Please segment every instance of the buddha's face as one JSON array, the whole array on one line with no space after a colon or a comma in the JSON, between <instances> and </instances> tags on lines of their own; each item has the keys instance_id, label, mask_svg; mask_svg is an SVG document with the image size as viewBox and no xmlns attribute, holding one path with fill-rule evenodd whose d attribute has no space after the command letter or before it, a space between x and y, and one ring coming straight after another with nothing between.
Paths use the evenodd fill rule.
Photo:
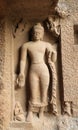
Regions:
<instances>
[{"instance_id":1,"label":"buddha's face","mask_svg":"<svg viewBox=\"0 0 78 130\"><path fill-rule=\"evenodd\" d=\"M38 41L38 40L42 40L43 39L44 31L38 28L39 29L34 29L33 32L33 40Z\"/></svg>"}]
</instances>

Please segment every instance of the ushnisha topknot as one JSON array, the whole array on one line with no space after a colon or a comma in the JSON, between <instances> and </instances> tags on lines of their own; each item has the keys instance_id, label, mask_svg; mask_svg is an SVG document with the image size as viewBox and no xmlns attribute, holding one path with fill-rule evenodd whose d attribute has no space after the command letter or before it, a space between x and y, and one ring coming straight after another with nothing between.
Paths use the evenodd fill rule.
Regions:
<instances>
[{"instance_id":1,"label":"ushnisha topknot","mask_svg":"<svg viewBox=\"0 0 78 130\"><path fill-rule=\"evenodd\" d=\"M33 28L33 30L38 30L36 29L41 30L44 32L44 29L42 25L40 24L42 23L36 23Z\"/></svg>"}]
</instances>

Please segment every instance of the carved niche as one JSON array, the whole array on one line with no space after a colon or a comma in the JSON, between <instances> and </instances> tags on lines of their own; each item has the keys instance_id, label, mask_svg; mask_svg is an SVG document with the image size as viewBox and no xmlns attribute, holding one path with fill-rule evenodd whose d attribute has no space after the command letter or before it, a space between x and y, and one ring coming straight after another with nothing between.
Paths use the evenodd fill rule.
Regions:
<instances>
[{"instance_id":1,"label":"carved niche","mask_svg":"<svg viewBox=\"0 0 78 130\"><path fill-rule=\"evenodd\" d=\"M52 40L51 42L48 37L47 39L49 39L46 41L44 40L48 34L46 29L48 29L50 32L56 34L53 36L53 40L59 37L60 33L60 31L58 31L58 28L59 24L55 24L57 23L50 17L49 19L45 21L45 26L44 23L38 23L33 25L27 30L24 27L24 31L27 31L26 34L27 33L29 32L30 40L27 41L29 42L23 42L20 47L19 52L19 56L18 54L19 59L17 57L16 61L17 59L17 63L15 66L16 69L14 70L16 71L15 78L15 102L19 101L20 102L25 114L24 115L26 121L32 121L34 113L39 115L37 117L37 118L42 119L44 115L44 113L48 113L48 111L54 114L54 115L58 115L57 100L57 77L56 63L57 59L57 53L55 41L54 40L52 46L51 44ZM14 37L15 43L18 40L17 35ZM23 97L24 101L25 102L21 102ZM16 111L16 107L13 110ZM22 97L20 96L23 93ZM15 116L16 117L17 117L16 113ZM50 25L53 24L53 26ZM22 119L19 120L22 121ZM19 63L18 60L20 61ZM46 26L46 28L44 27ZM18 104L17 106L19 106ZM28 37L28 34L27 35ZM20 91L20 94L19 93ZM19 114L20 116L20 113Z\"/></svg>"},{"instance_id":2,"label":"carved niche","mask_svg":"<svg viewBox=\"0 0 78 130\"><path fill-rule=\"evenodd\" d=\"M20 118L20 113L19 111L18 115L20 119L17 118L16 110L16 106L15 104L14 113L14 118L15 120L32 122L33 118L33 115L36 115L37 118L41 119L48 113L50 113L56 116L60 114L62 110L60 109L59 109L58 105L60 100L58 95L60 95L59 90L59 83L58 66L59 68L58 62L61 62L57 59L59 58L58 45L60 41L60 17L65 18L66 17L65 12L62 12L59 7L56 7L56 15L49 16L44 22L35 24L36 23L27 23L23 20L25 19L20 19L16 25L13 32L15 47L15 75L15 102L20 102L18 103L22 105L16 105L19 106L18 110L20 111L20 108L23 109L22 115L24 119L24 121L21 116ZM60 108L63 107L63 114L70 116L71 114L71 103L69 102L64 102L66 103L61 102L60 104ZM65 17L62 16L64 14ZM19 43L19 44L16 43L20 42Z\"/></svg>"}]
</instances>

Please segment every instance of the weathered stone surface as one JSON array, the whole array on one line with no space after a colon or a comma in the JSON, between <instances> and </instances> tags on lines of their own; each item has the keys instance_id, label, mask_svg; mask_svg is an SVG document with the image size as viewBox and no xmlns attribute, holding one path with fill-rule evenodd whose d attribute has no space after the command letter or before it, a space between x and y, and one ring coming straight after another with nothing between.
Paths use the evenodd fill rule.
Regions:
<instances>
[{"instance_id":1,"label":"weathered stone surface","mask_svg":"<svg viewBox=\"0 0 78 130\"><path fill-rule=\"evenodd\" d=\"M63 81L64 97L64 101L70 101L72 104L72 111L74 116L78 116L78 109L77 111L78 107L77 101L78 99L78 86L77 88L78 82L78 75L77 71L78 71L77 67L78 62L77 47L77 37L76 35L77 27L75 28L74 26L78 24L77 21L78 17L76 17L78 12L77 13L77 9L78 5L76 4L75 6L75 2L77 1L71 1L73 2L64 3L67 4L69 7L69 9L71 16L65 20L62 20L61 23L61 44L62 60L62 67L63 77ZM71 4L71 9L70 7ZM74 104L76 105L73 105Z\"/></svg>"},{"instance_id":2,"label":"weathered stone surface","mask_svg":"<svg viewBox=\"0 0 78 130\"><path fill-rule=\"evenodd\" d=\"M0 0L0 130L46 130L78 130L78 0L59 0L58 4L58 0L41 0L43 1L35 0L31 0L27 1L23 0L15 1L17 0ZM19 66L20 64L21 46L31 40L31 38L29 34L30 30L36 22L40 22L44 27L45 31L43 41L51 43L53 49L57 51L57 59L55 65L56 71L53 72L57 78L57 85L52 81L56 87L56 88L49 87L48 94L48 107L45 107L44 114L44 118L39 119L39 112L40 114L39 108L33 108L32 110L33 114L33 118L32 122L27 122L26 119L29 105L28 104L29 100L29 96L31 96L29 89L28 80L24 87L20 89L18 84ZM29 56L29 52L27 56L29 60L27 62L27 66L25 74L27 78L29 77L27 72L29 63L31 64ZM54 116L52 113L54 108L58 112L58 116ZM17 101L22 105L17 105L17 107L15 110L15 104ZM51 55L52 54L48 54L48 59L50 62ZM49 71L51 74L51 70L54 68L51 66ZM53 97L50 103L49 102L52 95ZM42 43L41 46L40 52L43 47ZM47 24L46 22L46 18L48 18ZM52 80L53 76L49 79ZM41 88L38 92L41 92ZM17 116L17 120L13 120L16 118ZM58 6L56 8L57 2ZM36 83L33 84L36 85ZM43 73L43 68L42 71ZM56 106L57 103L57 108Z\"/></svg>"},{"instance_id":3,"label":"weathered stone surface","mask_svg":"<svg viewBox=\"0 0 78 130\"><path fill-rule=\"evenodd\" d=\"M36 119L36 120L35 119L33 125L29 124L31 123L16 123L12 122L12 124L10 124L11 129L10 127L9 130L27 130L25 129L30 130L46 130L44 129L49 130L47 129L52 130L74 130L72 129L77 130L78 130L78 119L74 118L73 119L66 116L62 117L61 115L59 118L51 117L50 114L48 120L45 116L44 122L42 122ZM35 121L36 121L36 125L35 126Z\"/></svg>"}]
</instances>

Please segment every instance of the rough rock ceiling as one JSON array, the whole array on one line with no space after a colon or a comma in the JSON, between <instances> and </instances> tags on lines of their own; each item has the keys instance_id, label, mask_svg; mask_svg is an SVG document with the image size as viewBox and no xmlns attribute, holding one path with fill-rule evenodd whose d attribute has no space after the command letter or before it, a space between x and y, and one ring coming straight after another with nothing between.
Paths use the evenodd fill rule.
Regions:
<instances>
[{"instance_id":1,"label":"rough rock ceiling","mask_svg":"<svg viewBox=\"0 0 78 130\"><path fill-rule=\"evenodd\" d=\"M21 15L19 14L25 14L25 16L29 17L27 16L32 17L33 16L34 17L38 17L39 16L40 18L43 14L43 16L47 16L51 12L53 11L55 7L58 2L58 0L17 0L19 1L15 0L0 0L0 15L4 15L15 14Z\"/></svg>"}]
</instances>

